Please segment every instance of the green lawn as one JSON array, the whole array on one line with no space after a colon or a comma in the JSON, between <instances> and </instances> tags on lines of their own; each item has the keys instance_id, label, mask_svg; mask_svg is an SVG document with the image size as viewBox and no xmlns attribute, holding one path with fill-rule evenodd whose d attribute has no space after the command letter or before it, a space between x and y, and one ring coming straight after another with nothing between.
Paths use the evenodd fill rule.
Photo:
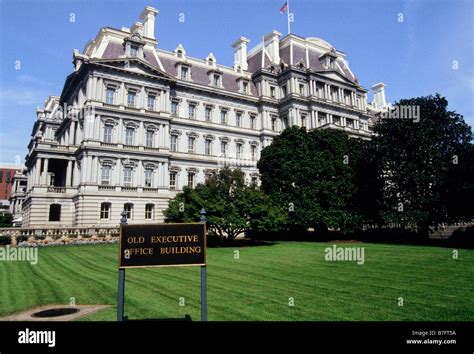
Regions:
<instances>
[{"instance_id":1,"label":"green lawn","mask_svg":"<svg viewBox=\"0 0 474 354\"><path fill-rule=\"evenodd\" d=\"M324 249L333 244L301 242L282 242L269 246L208 249L208 320L474 320L474 250L459 250L459 259L453 260L452 249L414 246L346 243L340 245L365 247L365 264L360 266L353 262L327 262L324 258ZM55 303L69 304L70 298L74 297L77 304L108 304L113 306L82 319L88 320L116 320L118 245L99 246L64 246L39 249L39 263L33 266L25 262L0 262L0 317L40 305ZM189 314L194 321L200 319L200 267L130 269L126 271L126 288L125 315L132 319L179 318ZM240 250L240 259L234 259L234 250ZM398 306L398 297L403 297L404 307ZM287 305L290 297L294 299L294 306ZM185 306L180 306L180 298L184 298Z\"/></svg>"}]
</instances>

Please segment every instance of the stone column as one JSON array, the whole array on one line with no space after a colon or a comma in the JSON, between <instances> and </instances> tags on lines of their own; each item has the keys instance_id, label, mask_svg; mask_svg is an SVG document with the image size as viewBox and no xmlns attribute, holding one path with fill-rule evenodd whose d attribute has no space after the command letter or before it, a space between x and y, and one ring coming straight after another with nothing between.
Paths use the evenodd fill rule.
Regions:
<instances>
[{"instance_id":1,"label":"stone column","mask_svg":"<svg viewBox=\"0 0 474 354\"><path fill-rule=\"evenodd\" d=\"M72 161L70 160L68 160L67 165L66 177L65 186L68 187L71 185L71 181L72 165Z\"/></svg>"},{"instance_id":2,"label":"stone column","mask_svg":"<svg viewBox=\"0 0 474 354\"><path fill-rule=\"evenodd\" d=\"M36 163L36 164L34 172L34 178L33 185L36 185L41 183L40 179L41 175L41 158L37 158Z\"/></svg>"},{"instance_id":3,"label":"stone column","mask_svg":"<svg viewBox=\"0 0 474 354\"><path fill-rule=\"evenodd\" d=\"M43 185L47 185L47 178L48 170L49 160L48 158L44 158L44 163L42 183Z\"/></svg>"},{"instance_id":4,"label":"stone column","mask_svg":"<svg viewBox=\"0 0 474 354\"><path fill-rule=\"evenodd\" d=\"M72 180L72 184L75 188L79 183L79 173L78 162L76 161L74 161L73 173Z\"/></svg>"}]
</instances>

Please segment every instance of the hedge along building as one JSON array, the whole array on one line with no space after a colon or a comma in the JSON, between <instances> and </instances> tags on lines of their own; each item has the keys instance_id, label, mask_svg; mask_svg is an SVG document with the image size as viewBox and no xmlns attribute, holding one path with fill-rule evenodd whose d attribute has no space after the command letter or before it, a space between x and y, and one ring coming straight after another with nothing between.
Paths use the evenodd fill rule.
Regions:
<instances>
[{"instance_id":1,"label":"hedge along building","mask_svg":"<svg viewBox=\"0 0 474 354\"><path fill-rule=\"evenodd\" d=\"M245 172L247 181L258 180L257 162L261 149L271 143L272 139L288 126L304 126L308 129L336 129L345 131L351 136L370 140L374 114L386 105L383 84L374 85L374 104L367 103L367 90L361 86L345 61L345 54L318 38L304 38L291 34L281 38L280 32L272 31L253 49L247 50L249 40L242 36L234 42L234 67L219 65L212 52L204 59L190 58L181 44L173 51L158 49L154 32L157 10L146 6L137 22L129 29L102 28L94 40L88 42L83 52L74 49L73 58L74 70L67 78L60 97L52 96L47 99L44 108L38 110L26 159L28 181L23 210L23 227L117 225L121 210L126 209L130 223L142 223L163 221L163 211L172 197L185 186L193 187L204 180L211 170L225 165L238 166Z\"/></svg>"}]
</instances>

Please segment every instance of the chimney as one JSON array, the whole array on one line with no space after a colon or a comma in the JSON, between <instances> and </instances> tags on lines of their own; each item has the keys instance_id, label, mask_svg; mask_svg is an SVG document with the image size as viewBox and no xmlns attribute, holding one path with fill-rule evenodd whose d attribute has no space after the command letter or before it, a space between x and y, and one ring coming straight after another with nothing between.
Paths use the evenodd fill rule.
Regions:
<instances>
[{"instance_id":1,"label":"chimney","mask_svg":"<svg viewBox=\"0 0 474 354\"><path fill-rule=\"evenodd\" d=\"M372 104L377 108L383 108L387 106L387 104L385 98L385 93L384 88L386 85L382 82L376 84L371 87L373 94L373 100Z\"/></svg>"},{"instance_id":2,"label":"chimney","mask_svg":"<svg viewBox=\"0 0 474 354\"><path fill-rule=\"evenodd\" d=\"M154 31L155 21L155 15L159 13L159 11L150 6L146 6L142 13L141 12L140 18L143 22L144 30L144 36L153 39L155 39Z\"/></svg>"},{"instance_id":3,"label":"chimney","mask_svg":"<svg viewBox=\"0 0 474 354\"><path fill-rule=\"evenodd\" d=\"M274 29L271 33L267 34L264 38L264 46L266 51L271 58L273 63L279 64L280 62L279 47L279 38L282 34Z\"/></svg>"},{"instance_id":4,"label":"chimney","mask_svg":"<svg viewBox=\"0 0 474 354\"><path fill-rule=\"evenodd\" d=\"M139 22L135 22L131 28L130 31L132 33L136 32L140 35L143 36L144 34L144 29L143 24Z\"/></svg>"},{"instance_id":5,"label":"chimney","mask_svg":"<svg viewBox=\"0 0 474 354\"><path fill-rule=\"evenodd\" d=\"M247 44L251 41L245 37L241 37L235 41L232 45L234 49L234 67L236 70L239 66L243 70L247 70L248 68L247 57Z\"/></svg>"}]
</instances>

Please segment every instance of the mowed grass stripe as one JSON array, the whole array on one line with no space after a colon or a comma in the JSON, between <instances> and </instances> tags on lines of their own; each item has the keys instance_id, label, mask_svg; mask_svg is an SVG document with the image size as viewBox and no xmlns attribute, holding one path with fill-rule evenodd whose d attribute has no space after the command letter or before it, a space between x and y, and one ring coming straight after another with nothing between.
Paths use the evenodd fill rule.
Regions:
<instances>
[{"instance_id":1,"label":"mowed grass stripe","mask_svg":"<svg viewBox=\"0 0 474 354\"><path fill-rule=\"evenodd\" d=\"M452 250L428 247L350 243L336 244L340 247L365 247L365 265L357 265L353 262L325 262L324 249L334 244L328 243L282 242L271 246L208 249L208 311L210 320L468 320L473 318L473 280L474 252L469 250L460 250L458 260L452 261ZM117 295L117 245L103 245L99 246L71 246L40 249L40 267L18 262L0 262L1 287L0 316L44 303L67 302L70 296L76 297L76 304L105 303L115 306ZM193 320L199 319L200 308L199 267L189 268L129 269L126 274L126 315L133 319L154 318L182 318L189 314ZM115 307L89 316L93 320L115 320ZM397 299L400 295L405 298L405 306L398 308ZM295 307L288 306L289 297L294 297ZM239 259L234 259L234 250L240 250ZM185 306L178 306L181 296L185 301Z\"/></svg>"}]
</instances>

